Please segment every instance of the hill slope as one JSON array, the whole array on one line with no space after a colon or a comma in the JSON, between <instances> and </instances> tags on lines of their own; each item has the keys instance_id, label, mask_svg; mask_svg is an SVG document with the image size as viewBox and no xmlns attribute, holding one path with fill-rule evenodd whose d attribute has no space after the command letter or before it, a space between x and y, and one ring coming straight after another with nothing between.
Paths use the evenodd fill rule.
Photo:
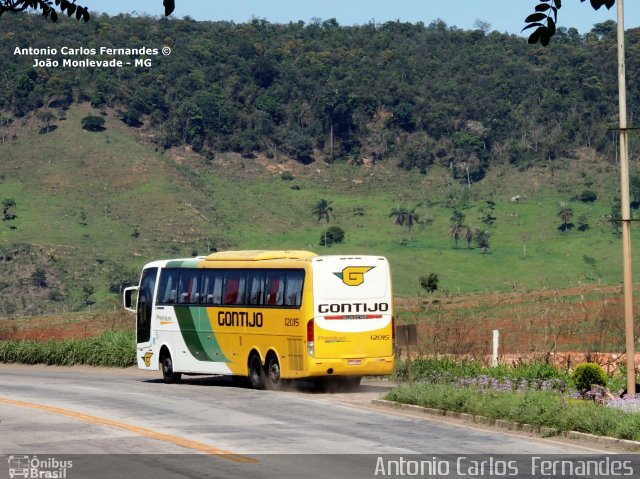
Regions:
<instances>
[{"instance_id":1,"label":"hill slope","mask_svg":"<svg viewBox=\"0 0 640 479\"><path fill-rule=\"evenodd\" d=\"M14 199L16 219L0 222L0 274L0 314L37 313L64 308L79 308L109 299L123 282L135 282L141 266L152 259L203 254L212 248L305 248L321 253L374 253L388 256L393 267L395 292L404 297L420 292L418 278L433 271L440 276L440 288L455 292L533 289L589 283L620 283L621 245L610 224L611 200L617 189L617 168L587 152L555 163L553 171L544 165L521 172L508 165L496 165L481 182L466 186L452 179L449 170L433 168L427 175L416 175L392 165L363 166L317 163L307 166L286 159L244 158L231 153L209 160L185 148L158 152L146 139L152 131L129 128L109 112L105 132L82 131L81 118L96 111L85 104L72 107L55 130L42 134L33 119L12 125L17 140L0 145L0 197ZM460 239L457 249L450 235L452 211L464 213L466 225L491 231L489 255ZM311 209L321 198L330 201L335 215L330 223L346 231L344 243L328 248L319 245L326 221L318 222ZM573 207L573 224L588 223L589 230L560 232L559 202ZM414 209L420 221L411 231L395 224L390 210L402 207ZM575 197L588 188L598 195L594 202L580 202ZM482 223L491 199L494 225Z\"/></svg>"}]
</instances>

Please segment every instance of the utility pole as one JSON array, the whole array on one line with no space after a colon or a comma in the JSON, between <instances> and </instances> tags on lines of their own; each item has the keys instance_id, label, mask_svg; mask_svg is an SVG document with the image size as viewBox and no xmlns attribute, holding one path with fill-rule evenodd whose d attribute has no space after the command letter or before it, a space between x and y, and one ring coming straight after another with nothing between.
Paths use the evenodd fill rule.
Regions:
<instances>
[{"instance_id":1,"label":"utility pole","mask_svg":"<svg viewBox=\"0 0 640 479\"><path fill-rule=\"evenodd\" d=\"M622 215L623 264L624 274L624 298L626 351L627 363L627 395L635 395L635 374L634 327L633 308L633 284L631 268L631 225L629 181L628 134L627 119L625 57L624 24L624 0L617 0L617 7L618 80L619 92L619 125L620 147L620 163Z\"/></svg>"}]
</instances>

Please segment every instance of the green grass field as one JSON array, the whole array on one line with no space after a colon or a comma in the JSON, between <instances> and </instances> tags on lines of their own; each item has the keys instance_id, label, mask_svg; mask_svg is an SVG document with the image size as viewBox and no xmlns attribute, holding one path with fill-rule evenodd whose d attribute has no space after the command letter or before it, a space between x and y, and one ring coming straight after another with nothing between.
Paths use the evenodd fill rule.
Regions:
<instances>
[{"instance_id":1,"label":"green grass field","mask_svg":"<svg viewBox=\"0 0 640 479\"><path fill-rule=\"evenodd\" d=\"M28 273L44 262L52 284L62 292L62 301L80 307L87 302L87 285L94 289L89 300L100 303L110 296L108 289L114 275L124 270L133 279L145 262L162 257L181 257L207 253L211 245L219 249L307 249L323 254L382 254L391 261L395 294L407 298L419 294L419 277L434 272L440 276L440 288L455 293L527 290L583 284L619 284L622 279L621 240L614 235L609 219L612 198L618 194L617 166L581 153L580 159L554 160L553 171L545 164L520 172L508 165L495 166L483 181L470 186L451 179L449 170L436 168L423 175L404 171L391 162L370 167L316 162L307 166L284 160L246 159L236 155L221 155L211 163L187 150L159 151L149 140L153 131L129 129L110 112L103 132L92 133L80 129L81 117L97 113L86 104L72 108L54 131L41 135L34 119L12 126L18 140L0 145L0 199L13 198L17 204L15 220L0 223L0 250L4 251L19 243L38 246L37 258L14 258L24 263L5 288L0 290L0 315L8 313L2 302L12 302L16 311L23 309L15 286L28 284ZM456 249L448 233L454 207L464 213L469 227L485 227L479 217L488 200L495 201L489 255L461 240ZM312 208L321 198L331 201L335 217L332 222L346 231L344 244L320 247L320 238L327 225L313 216ZM583 216L590 230L560 233L559 202L565 202L574 209L573 223ZM410 231L396 226L389 212L397 207L415 208L422 222ZM599 198L591 204L572 199L587 188L596 192ZM39 297L45 306L54 305L43 290ZM281 174L290 170L295 179L286 182ZM511 202L517 194L522 200Z\"/></svg>"}]
</instances>

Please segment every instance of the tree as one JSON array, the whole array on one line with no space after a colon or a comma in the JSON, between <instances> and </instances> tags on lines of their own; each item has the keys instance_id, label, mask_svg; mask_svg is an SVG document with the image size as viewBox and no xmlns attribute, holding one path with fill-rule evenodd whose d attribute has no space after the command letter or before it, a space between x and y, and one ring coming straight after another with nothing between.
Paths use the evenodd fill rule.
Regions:
<instances>
[{"instance_id":1,"label":"tree","mask_svg":"<svg viewBox=\"0 0 640 479\"><path fill-rule=\"evenodd\" d=\"M130 108L129 110L122 115L122 121L129 126L137 128L143 125L143 122L141 118L142 114L138 110L134 108Z\"/></svg>"},{"instance_id":2,"label":"tree","mask_svg":"<svg viewBox=\"0 0 640 479\"><path fill-rule=\"evenodd\" d=\"M438 290L439 278L437 273L429 273L429 276L421 276L419 279L420 286L428 292L432 293Z\"/></svg>"},{"instance_id":3,"label":"tree","mask_svg":"<svg viewBox=\"0 0 640 479\"><path fill-rule=\"evenodd\" d=\"M535 28L528 38L528 44L534 44L540 42L543 46L547 46L552 38L556 33L557 16L558 11L561 7L561 0L536 0L538 3L535 8L535 12L527 17L524 22L528 25L523 28L523 31L531 28ZM615 0L590 0L592 7L597 10L604 5L609 9L615 4ZM583 2L586 0L579 0Z\"/></svg>"},{"instance_id":4,"label":"tree","mask_svg":"<svg viewBox=\"0 0 640 479\"><path fill-rule=\"evenodd\" d=\"M43 126L39 133L46 133L57 128L55 125L51 125L56 118L56 115L51 112L50 110L45 110L38 113L37 117Z\"/></svg>"},{"instance_id":5,"label":"tree","mask_svg":"<svg viewBox=\"0 0 640 479\"><path fill-rule=\"evenodd\" d=\"M317 222L319 223L321 219L325 219L328 224L333 216L333 209L331 206L332 202L325 199L321 199L312 209L313 214L317 216Z\"/></svg>"},{"instance_id":6,"label":"tree","mask_svg":"<svg viewBox=\"0 0 640 479\"><path fill-rule=\"evenodd\" d=\"M449 235L454 241L454 248L458 248L458 242L460 238L465 237L469 229L464 223L465 221L465 214L455 209L450 219L451 227L449 231Z\"/></svg>"},{"instance_id":7,"label":"tree","mask_svg":"<svg viewBox=\"0 0 640 479\"><path fill-rule=\"evenodd\" d=\"M484 254L488 253L490 246L490 240L491 234L488 230L476 229L474 236L475 241L477 246L481 249L481 253Z\"/></svg>"},{"instance_id":8,"label":"tree","mask_svg":"<svg viewBox=\"0 0 640 479\"><path fill-rule=\"evenodd\" d=\"M9 126L12 123L13 119L0 114L0 141L3 145L4 144L6 140L5 128Z\"/></svg>"},{"instance_id":9,"label":"tree","mask_svg":"<svg viewBox=\"0 0 640 479\"><path fill-rule=\"evenodd\" d=\"M489 226L493 225L497 218L493 214L495 207L495 202L491 200L486 201L486 206L481 208L480 212L481 214L480 218L482 222Z\"/></svg>"},{"instance_id":10,"label":"tree","mask_svg":"<svg viewBox=\"0 0 640 479\"><path fill-rule=\"evenodd\" d=\"M53 0L0 0L0 15L7 11L16 13L28 10L41 10L43 16L49 18L56 23L58 19L58 14L55 9ZM67 0L55 0L55 5L61 13L65 13L70 17L75 14L77 20L89 21L90 15L87 8L77 4L73 1Z\"/></svg>"},{"instance_id":11,"label":"tree","mask_svg":"<svg viewBox=\"0 0 640 479\"><path fill-rule=\"evenodd\" d=\"M0 0L0 16L5 12L12 12L16 13L31 10L42 11L43 16L49 18L56 23L59 17L55 8L56 6L62 14L66 13L70 17L74 15L78 21L82 20L86 22L90 20L90 14L87 8L75 3L75 0L55 0L55 7L54 6L54 0ZM163 0L163 4L165 8L165 16L171 15L175 8L175 0Z\"/></svg>"},{"instance_id":12,"label":"tree","mask_svg":"<svg viewBox=\"0 0 640 479\"><path fill-rule=\"evenodd\" d=\"M615 196L612 200L610 214L610 219L613 232L616 237L621 237L622 214L621 211L621 199Z\"/></svg>"},{"instance_id":13,"label":"tree","mask_svg":"<svg viewBox=\"0 0 640 479\"><path fill-rule=\"evenodd\" d=\"M104 125L105 121L102 117L96 116L86 116L81 120L82 128L86 130L95 132L105 130Z\"/></svg>"},{"instance_id":14,"label":"tree","mask_svg":"<svg viewBox=\"0 0 640 479\"><path fill-rule=\"evenodd\" d=\"M590 229L590 226L588 222L590 220L585 212L584 214L580 215L578 219L578 231L584 232Z\"/></svg>"},{"instance_id":15,"label":"tree","mask_svg":"<svg viewBox=\"0 0 640 479\"><path fill-rule=\"evenodd\" d=\"M343 229L337 226L330 226L326 231L322 233L320 240L320 246L330 246L333 244L342 243L344 239L345 233Z\"/></svg>"},{"instance_id":16,"label":"tree","mask_svg":"<svg viewBox=\"0 0 640 479\"><path fill-rule=\"evenodd\" d=\"M475 234L472 228L468 226L465 226L463 232L463 236L465 239L467 243L467 248L471 250L471 244L475 238Z\"/></svg>"},{"instance_id":17,"label":"tree","mask_svg":"<svg viewBox=\"0 0 640 479\"><path fill-rule=\"evenodd\" d=\"M411 233L413 228L415 224L419 223L419 216L416 210L417 210L418 206L416 206L410 210L404 207L397 208L393 208L389 216L395 218L395 224L401 228L406 226L408 230L409 237L409 241L411 241ZM402 233L401 235L401 243L402 241Z\"/></svg>"},{"instance_id":18,"label":"tree","mask_svg":"<svg viewBox=\"0 0 640 479\"><path fill-rule=\"evenodd\" d=\"M40 288L48 288L47 275L46 270L40 267L38 267L32 274L30 278L32 285L36 286Z\"/></svg>"},{"instance_id":19,"label":"tree","mask_svg":"<svg viewBox=\"0 0 640 479\"><path fill-rule=\"evenodd\" d=\"M3 221L10 221L18 217L15 213L16 203L13 198L5 198L2 203L3 207Z\"/></svg>"},{"instance_id":20,"label":"tree","mask_svg":"<svg viewBox=\"0 0 640 479\"><path fill-rule=\"evenodd\" d=\"M560 231L565 232L573 228L574 224L570 222L573 217L574 213L572 208L567 205L565 202L560 203L560 208L558 212L558 216L563 223L558 228Z\"/></svg>"},{"instance_id":21,"label":"tree","mask_svg":"<svg viewBox=\"0 0 640 479\"><path fill-rule=\"evenodd\" d=\"M389 217L395 218L395 225L402 228L405 223L407 212L406 208L403 207L399 208L394 208L390 213ZM401 229L400 240L402 243L402 229Z\"/></svg>"},{"instance_id":22,"label":"tree","mask_svg":"<svg viewBox=\"0 0 640 479\"><path fill-rule=\"evenodd\" d=\"M584 190L578 197L579 200L583 202L592 202L596 201L597 197L596 193L590 190Z\"/></svg>"}]
</instances>

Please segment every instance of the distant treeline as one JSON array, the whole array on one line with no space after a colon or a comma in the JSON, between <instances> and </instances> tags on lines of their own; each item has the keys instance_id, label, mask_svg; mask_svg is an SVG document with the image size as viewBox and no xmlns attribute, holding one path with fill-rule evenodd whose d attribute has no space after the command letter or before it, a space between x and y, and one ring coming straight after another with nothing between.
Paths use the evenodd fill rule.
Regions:
<instances>
[{"instance_id":1,"label":"distant treeline","mask_svg":"<svg viewBox=\"0 0 640 479\"><path fill-rule=\"evenodd\" d=\"M617 76L614 21L597 24L587 35L561 28L549 48L527 45L525 38L482 30L461 30L437 20L429 25L394 22L345 27L332 20L282 25L259 20L243 24L129 16L95 17L87 25L65 20L54 24L34 15L4 16L0 20L0 37L4 52L0 57L0 127L45 107L62 110L73 102L89 102L98 109L112 107L120 111L123 121L133 127L152 127L157 144L166 148L187 143L210 158L218 152L235 151L249 157L258 152L279 157L285 155L304 163L315 161L394 162L405 169L426 172L433 163L448 165L462 181L480 179L493 160L521 167L571 154L576 148L587 147L603 152L614 152L617 120ZM33 68L34 57L14 54L16 48L57 48L58 55L38 55L39 60L63 60L62 47L76 50L73 60L112 58L99 55L101 48L157 49L150 54L151 66L114 68ZM637 85L640 62L640 29L628 31L628 85ZM631 86L628 91L631 119L640 114L640 89ZM171 47L171 55L162 55L162 46Z\"/></svg>"}]
</instances>

